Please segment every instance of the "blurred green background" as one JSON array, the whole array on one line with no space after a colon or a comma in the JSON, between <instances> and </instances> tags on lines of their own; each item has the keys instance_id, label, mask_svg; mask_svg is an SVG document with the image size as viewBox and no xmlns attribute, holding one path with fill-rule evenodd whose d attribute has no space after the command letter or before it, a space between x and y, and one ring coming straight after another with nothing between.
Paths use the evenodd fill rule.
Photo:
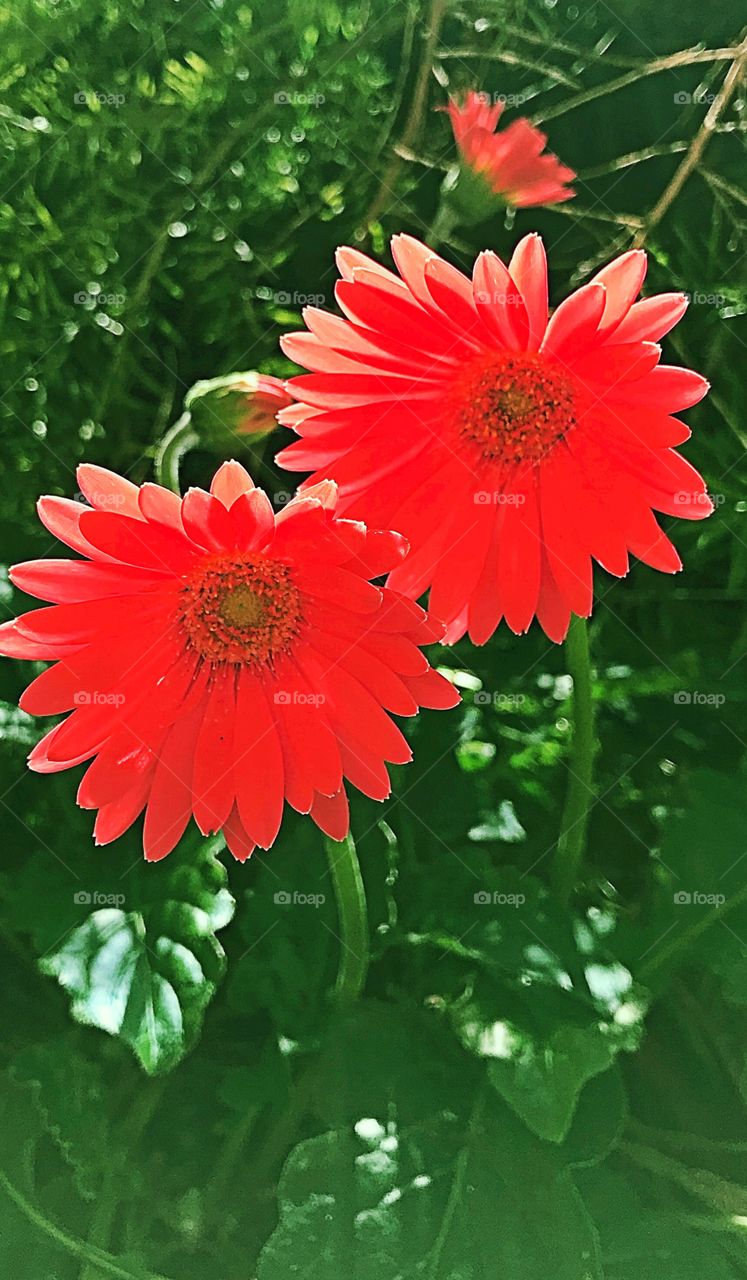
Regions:
<instances>
[{"instance_id":1,"label":"blurred green background","mask_svg":"<svg viewBox=\"0 0 747 1280\"><path fill-rule=\"evenodd\" d=\"M16 0L0 7L0 403L3 563L55 552L33 513L39 493L76 494L75 464L84 457L143 481L152 477L153 450L197 379L249 368L288 373L277 343L309 299L333 307L334 246L351 242L385 258L390 233L426 234L454 145L441 106L449 92L473 86L507 96L506 121L521 113L546 124L551 148L580 174L574 203L491 220L454 246L453 260L465 268L483 246L505 252L529 228L542 231L551 261L553 302L640 234L651 256L646 291L687 290L693 303L665 353L711 378L713 394L687 417L695 433L683 452L704 472L718 507L708 523L674 528L686 572L673 580L639 565L620 583L599 572L592 638L600 747L586 873L570 912L554 903L546 882L565 788L571 691L563 654L538 631L436 654L464 692L462 709L409 723L416 763L396 773L394 798L383 807L357 797L352 812L368 896L374 956L365 999L344 1017L329 1005L339 949L334 901L317 828L289 815L274 850L238 868L221 843L187 838L165 863L144 867L136 832L103 850L93 848L90 817L74 807L77 776L28 776L24 756L42 729L14 708L29 671L7 660L0 669L2 1009L0 1116L0 1254L4 1274L22 1280L484 1280L736 1280L747 1275L747 973L745 377L745 41L743 5L641 0L455 0L451 3L189 0ZM188 456L184 482L208 482L216 458L201 449ZM684 161L688 179L653 219L649 216ZM24 607L2 579L4 613ZM280 497L290 481L277 471L267 484Z\"/></svg>"}]
</instances>

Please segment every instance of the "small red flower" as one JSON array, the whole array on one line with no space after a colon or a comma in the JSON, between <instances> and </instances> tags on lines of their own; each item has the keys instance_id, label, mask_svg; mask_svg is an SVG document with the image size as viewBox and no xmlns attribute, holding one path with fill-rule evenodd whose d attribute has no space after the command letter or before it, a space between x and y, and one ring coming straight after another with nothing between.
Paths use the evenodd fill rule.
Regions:
<instances>
[{"instance_id":1,"label":"small red flower","mask_svg":"<svg viewBox=\"0 0 747 1280\"><path fill-rule=\"evenodd\" d=\"M277 426L276 416L278 411L287 406L291 401L282 380L271 375L260 374L237 380L234 390L245 398L245 408L239 419L237 430L239 434L256 436L270 432Z\"/></svg>"},{"instance_id":2,"label":"small red flower","mask_svg":"<svg viewBox=\"0 0 747 1280\"><path fill-rule=\"evenodd\" d=\"M510 205L522 207L558 203L572 198L576 192L566 185L576 177L575 173L551 154L542 154L548 138L525 118L518 119L496 134L496 127L503 110L503 103L489 104L486 95L469 90L463 105L451 98L448 108L456 142L465 165L484 179L492 192Z\"/></svg>"},{"instance_id":3,"label":"small red flower","mask_svg":"<svg viewBox=\"0 0 747 1280\"><path fill-rule=\"evenodd\" d=\"M688 302L682 294L664 294L636 302L646 269L646 253L632 250L613 261L548 315L547 270L542 240L534 233L520 241L508 267L490 250L479 254L471 280L409 235L394 237L392 250L401 278L353 249L340 249L337 298L346 320L309 307L304 314L310 331L282 339L284 353L314 372L288 382L300 402L278 415L303 438L282 451L278 460L290 469L314 472L308 483L331 477L339 483L341 511L403 533L413 550L389 578L389 586L415 597L430 587L430 610L447 624L447 640L454 641L468 631L475 644L487 641L503 616L513 632L525 632L535 615L550 638L559 642L566 633L571 611L585 617L592 609L592 557L616 577L628 572L628 551L656 569L675 573L681 561L651 512L700 520L713 509L701 477L675 450L691 433L673 414L699 401L709 388L705 378L685 369L660 365L659 340L682 317Z\"/></svg>"},{"instance_id":4,"label":"small red flower","mask_svg":"<svg viewBox=\"0 0 747 1280\"><path fill-rule=\"evenodd\" d=\"M33 749L28 764L38 772L56 772L93 759L79 787L78 804L99 810L94 835L100 845L118 838L145 809L144 844L146 859L158 860L173 850L192 816L203 834L220 830L237 860L274 843L286 801L337 840L349 831L344 778L372 798L383 800L391 789L385 762L405 763L411 750L387 712L413 716L420 706L451 707L459 700L451 684L431 668L418 646L439 639L443 629L407 598L369 582L401 561L408 547L399 534L368 530L361 524L336 517L336 486L325 483L292 500L279 515L237 462L221 466L209 492L192 488L183 499L155 484L136 485L99 467L81 466L78 485L92 506L56 497L41 498L38 513L50 532L86 558L79 560L37 560L16 566L10 573L18 588L52 603L0 626L0 652L13 657L54 661L22 695L21 706L33 715L72 712Z\"/></svg>"}]
</instances>

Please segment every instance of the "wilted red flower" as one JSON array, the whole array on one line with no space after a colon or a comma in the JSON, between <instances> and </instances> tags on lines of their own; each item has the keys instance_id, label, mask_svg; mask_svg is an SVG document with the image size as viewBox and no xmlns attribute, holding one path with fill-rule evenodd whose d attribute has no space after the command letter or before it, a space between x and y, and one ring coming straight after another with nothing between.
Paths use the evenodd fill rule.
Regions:
<instances>
[{"instance_id":1,"label":"wilted red flower","mask_svg":"<svg viewBox=\"0 0 747 1280\"><path fill-rule=\"evenodd\" d=\"M235 385L235 390L245 397L245 404L238 422L237 429L238 434L253 435L264 434L274 429L277 425L276 416L279 410L287 406L291 399L286 391L284 381L271 375L257 374L238 380Z\"/></svg>"},{"instance_id":2,"label":"wilted red flower","mask_svg":"<svg viewBox=\"0 0 747 1280\"><path fill-rule=\"evenodd\" d=\"M557 203L573 198L575 191L565 185L575 178L575 173L551 154L542 154L547 143L547 136L524 118L514 121L503 131L495 133L503 108L502 101L491 106L485 95L470 89L462 105L452 97L448 109L457 145L466 166L484 179L492 192L510 205L522 207Z\"/></svg>"},{"instance_id":3,"label":"wilted red flower","mask_svg":"<svg viewBox=\"0 0 747 1280\"><path fill-rule=\"evenodd\" d=\"M659 365L659 340L682 316L688 303L682 294L663 294L635 303L647 265L643 251L625 252L559 305L548 321L547 272L542 240L533 233L519 243L508 267L490 250L478 255L471 280L409 235L395 237L391 248L402 279L353 249L340 249L337 299L348 320L311 308L304 313L310 332L290 335L281 342L287 355L315 372L288 383L300 402L279 415L303 437L278 455L285 467L335 479L340 487L340 511L404 533L413 550L389 578L389 585L415 597L431 586L430 609L448 625L447 639L454 642L467 630L476 643L487 641L503 615L516 633L527 630L535 614L551 640L564 638L571 611L585 617L592 608L592 557L617 577L628 572L628 550L654 568L673 573L682 565L651 510L698 520L712 511L701 476L671 448L687 440L691 431L671 415L699 401L709 388L705 379L690 370Z\"/></svg>"},{"instance_id":4,"label":"wilted red flower","mask_svg":"<svg viewBox=\"0 0 747 1280\"><path fill-rule=\"evenodd\" d=\"M412 716L420 706L450 707L459 700L451 684L431 668L418 646L439 638L443 629L407 598L369 582L402 559L407 545L397 533L368 531L363 524L337 518L335 485L323 484L290 502L279 515L237 462L221 466L209 492L192 488L183 499L152 483L141 487L96 466L80 467L78 484L93 507L53 496L40 499L39 516L50 531L86 559L30 561L11 570L16 586L53 604L0 626L0 651L8 656L55 661L25 690L20 705L31 714L49 715L73 711L33 749L28 764L38 772L55 772L94 758L80 784L78 803L98 810L94 837L102 845L121 835L145 808L144 846L147 859L158 860L173 850L192 815L203 834L222 830L233 856L243 861L256 847L269 848L278 834L285 800L337 840L349 830L344 777L372 798L384 799L391 789L384 761L403 763L412 758L407 742L386 711Z\"/></svg>"}]
</instances>

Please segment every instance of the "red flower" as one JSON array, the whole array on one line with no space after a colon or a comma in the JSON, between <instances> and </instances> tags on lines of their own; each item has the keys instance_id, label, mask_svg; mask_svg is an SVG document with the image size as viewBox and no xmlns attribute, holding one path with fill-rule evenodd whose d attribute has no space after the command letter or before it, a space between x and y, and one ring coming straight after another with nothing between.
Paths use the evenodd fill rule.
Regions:
<instances>
[{"instance_id":1,"label":"red flower","mask_svg":"<svg viewBox=\"0 0 747 1280\"><path fill-rule=\"evenodd\" d=\"M486 95L469 90L463 105L451 98L448 108L456 142L466 166L485 180L492 192L510 205L519 206L545 205L564 201L574 197L575 191L565 185L577 176L552 154L542 154L548 138L525 118L516 120L500 133L494 132L503 110L503 103L489 105Z\"/></svg>"},{"instance_id":2,"label":"red flower","mask_svg":"<svg viewBox=\"0 0 747 1280\"><path fill-rule=\"evenodd\" d=\"M322 484L293 500L275 517L269 500L237 462L221 466L208 493L194 488L182 499L153 483L139 487L94 465L79 468L79 485L93 508L55 496L40 499L40 517L49 530L86 559L33 561L14 567L11 579L22 590L54 603L0 626L0 652L15 657L55 661L25 691L20 705L31 714L73 713L45 736L28 758L31 769L56 772L93 758L77 793L80 806L98 809L94 837L102 845L121 835L145 808L144 846L147 859L161 859L174 848L192 815L203 834L221 830L234 857L243 861L257 845L269 849L278 834L285 800L338 840L349 830L344 777L372 798L384 799L391 789L384 761L406 763L412 752L386 711L412 716L420 706L450 707L459 700L451 685L431 668L417 646L439 638L443 629L410 600L368 582L400 561L408 549L402 537L335 516L336 486Z\"/></svg>"},{"instance_id":3,"label":"red flower","mask_svg":"<svg viewBox=\"0 0 747 1280\"><path fill-rule=\"evenodd\" d=\"M635 303L646 269L643 251L625 252L559 305L548 321L546 261L541 239L533 233L519 243L508 267L490 250L477 257L472 280L408 235L394 238L391 248L402 279L354 250L340 249L337 299L348 320L309 307L304 316L311 332L290 335L281 342L287 355L315 372L289 382L300 403L278 415L304 438L278 455L285 467L336 479L344 512L405 534L413 551L389 578L389 586L415 597L431 586L430 610L448 624L447 639L454 642L467 630L477 644L487 640L503 616L517 634L527 629L535 614L551 640L564 638L571 611L586 617L592 608L592 557L617 577L628 572L628 551L655 568L672 573L681 567L677 553L654 519L652 510L699 520L712 510L700 475L672 449L691 434L673 414L699 401L709 387L704 378L686 369L659 365L659 339L681 318L687 304L682 294L663 294Z\"/></svg>"},{"instance_id":4,"label":"red flower","mask_svg":"<svg viewBox=\"0 0 747 1280\"><path fill-rule=\"evenodd\" d=\"M236 381L234 386L235 390L245 397L245 410L242 414L237 426L237 433L254 436L272 431L277 425L276 416L277 412L288 405L291 399L285 389L284 381L271 375L257 374Z\"/></svg>"}]
</instances>

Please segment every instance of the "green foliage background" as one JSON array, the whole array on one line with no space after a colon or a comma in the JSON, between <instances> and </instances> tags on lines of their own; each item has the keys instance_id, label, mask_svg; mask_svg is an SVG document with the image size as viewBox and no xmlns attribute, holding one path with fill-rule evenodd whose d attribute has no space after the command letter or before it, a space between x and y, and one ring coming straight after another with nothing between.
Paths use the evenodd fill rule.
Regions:
<instances>
[{"instance_id":1,"label":"green foliage background","mask_svg":"<svg viewBox=\"0 0 747 1280\"><path fill-rule=\"evenodd\" d=\"M286 5L220 0L18 0L0 6L0 404L3 560L9 563L51 550L33 515L39 492L75 494L75 463L85 456L141 481L151 477L153 449L194 381L241 368L287 371L276 341L311 294L332 305L334 246L354 242L385 256L388 234L428 228L452 148L447 120L432 111L449 90L473 85L521 99L520 112L547 123L552 148L581 174L573 204L489 221L455 247L458 264L538 228L547 241L555 300L638 234L651 253L647 291L686 289L694 301L667 354L709 376L715 391L689 418L695 436L684 452L703 470L719 505L708 523L675 529L687 571L673 580L638 565L624 583L599 575L592 638L600 746L588 865L571 912L554 903L546 882L565 786L571 703L563 653L535 630L521 641L502 631L481 651L465 643L438 656L465 693L460 712L424 714L411 726L416 763L397 772L394 798L382 808L358 797L353 809L375 949L366 997L350 1014L333 1013L328 997L338 961L337 921L321 840L310 824L289 818L272 853L237 868L218 841L185 841L164 865L143 867L136 833L97 851L72 776L28 776L23 758L40 729L14 707L28 672L7 661L0 672L2 891L0 1250L4 1274L24 1280L203 1280L483 1280L736 1280L747 1275L747 839L745 835L745 496L744 337L746 204L743 80L722 110L717 97L729 69L745 65L741 5L639 0L474 0L445 4L292 0ZM205 449L189 456L186 480L206 482L215 462ZM278 892L325 895L318 907L282 904ZM474 900L482 893L524 897L520 906ZM669 186L682 162L691 167L681 191ZM9 614L22 605L5 585L1 601Z\"/></svg>"}]
</instances>

